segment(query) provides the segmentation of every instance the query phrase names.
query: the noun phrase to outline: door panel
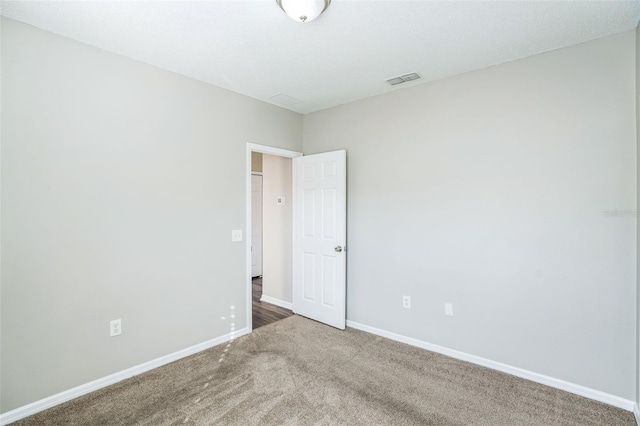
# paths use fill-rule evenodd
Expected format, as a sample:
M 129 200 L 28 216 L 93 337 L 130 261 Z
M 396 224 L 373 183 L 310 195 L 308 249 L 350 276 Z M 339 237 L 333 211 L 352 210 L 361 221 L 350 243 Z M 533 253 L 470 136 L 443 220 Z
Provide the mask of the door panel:
M 294 241 L 293 286 L 293 310 L 299 314 L 341 329 L 345 329 L 346 311 L 346 254 L 344 249 L 346 242 L 346 151 L 337 151 L 327 153 L 305 156 L 294 159 Z

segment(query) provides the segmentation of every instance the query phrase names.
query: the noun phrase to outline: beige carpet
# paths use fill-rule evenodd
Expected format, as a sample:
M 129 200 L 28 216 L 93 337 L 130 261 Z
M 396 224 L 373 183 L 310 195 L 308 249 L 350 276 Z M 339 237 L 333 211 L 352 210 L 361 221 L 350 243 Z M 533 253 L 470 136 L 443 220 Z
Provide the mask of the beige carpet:
M 512 376 L 351 329 L 340 331 L 297 316 L 264 327 L 227 345 L 222 345 L 130 379 L 17 422 L 19 425 L 373 425 L 635 425 L 632 413 Z

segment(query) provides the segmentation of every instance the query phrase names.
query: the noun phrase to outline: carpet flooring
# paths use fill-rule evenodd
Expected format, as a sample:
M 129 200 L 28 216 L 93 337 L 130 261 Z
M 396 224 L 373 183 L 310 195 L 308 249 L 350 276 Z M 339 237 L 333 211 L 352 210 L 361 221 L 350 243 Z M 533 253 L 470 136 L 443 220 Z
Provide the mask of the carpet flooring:
M 632 413 L 536 383 L 352 329 L 340 331 L 298 316 L 293 316 L 261 328 L 232 342 L 199 353 L 111 386 L 19 421 L 14 425 L 368 425 L 580 425 L 636 425 Z

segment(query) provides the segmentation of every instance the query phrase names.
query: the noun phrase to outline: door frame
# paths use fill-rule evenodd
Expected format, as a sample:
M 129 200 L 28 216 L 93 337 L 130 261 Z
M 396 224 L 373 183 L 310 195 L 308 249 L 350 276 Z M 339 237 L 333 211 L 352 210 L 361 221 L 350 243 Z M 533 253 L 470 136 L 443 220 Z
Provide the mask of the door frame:
M 245 236 L 245 261 L 246 299 L 246 326 L 249 332 L 252 333 L 252 288 L 251 265 L 251 167 L 251 153 L 255 152 L 289 158 L 296 158 L 304 155 L 300 152 L 294 151 L 263 145 L 251 143 L 246 143 L 246 161 L 245 178 L 246 182 L 245 189 L 246 201 Z M 295 218 L 293 218 L 293 225 L 295 225 Z

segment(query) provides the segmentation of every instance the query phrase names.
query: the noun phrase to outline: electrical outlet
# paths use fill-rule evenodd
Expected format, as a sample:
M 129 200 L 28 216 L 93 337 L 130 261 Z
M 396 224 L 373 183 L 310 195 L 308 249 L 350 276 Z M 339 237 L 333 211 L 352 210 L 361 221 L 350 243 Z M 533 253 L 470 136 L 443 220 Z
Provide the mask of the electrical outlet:
M 445 311 L 445 315 L 448 316 L 453 316 L 453 307 L 451 303 L 445 303 L 444 305 Z
M 122 332 L 121 319 L 118 319 L 110 321 L 110 337 L 119 336 Z
M 403 296 L 402 303 L 403 308 L 410 309 L 411 307 L 411 297 L 409 296 Z
M 232 242 L 238 242 L 242 241 L 242 230 L 232 230 Z

